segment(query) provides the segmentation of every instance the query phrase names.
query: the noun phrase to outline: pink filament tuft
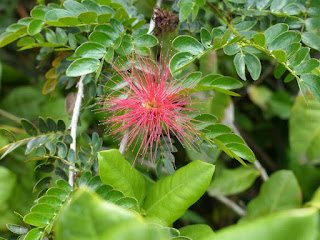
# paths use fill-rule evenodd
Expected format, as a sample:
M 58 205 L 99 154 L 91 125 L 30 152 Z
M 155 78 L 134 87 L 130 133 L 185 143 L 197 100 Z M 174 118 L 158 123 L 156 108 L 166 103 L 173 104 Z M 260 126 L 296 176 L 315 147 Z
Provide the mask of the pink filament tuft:
M 126 83 L 128 85 L 120 92 L 126 95 L 126 97 L 116 96 L 111 95 L 104 99 L 104 103 L 105 107 L 101 110 L 106 111 L 112 114 L 110 118 L 104 121 L 103 124 L 108 124 L 113 131 L 113 134 L 121 136 L 129 128 L 127 148 L 135 142 L 134 146 L 135 148 L 139 139 L 141 141 L 137 155 L 141 154 L 143 160 L 149 153 L 149 160 L 154 161 L 156 158 L 158 149 L 163 149 L 161 138 L 167 137 L 168 141 L 165 142 L 166 148 L 172 149 L 172 135 L 176 137 L 183 146 L 186 144 L 193 145 L 196 134 L 196 130 L 192 127 L 192 119 L 188 115 L 189 112 L 194 112 L 194 109 L 190 108 L 191 102 L 191 97 L 188 93 L 188 86 L 184 86 L 180 81 L 173 79 L 170 73 L 168 58 L 169 54 L 164 55 L 161 50 L 158 64 L 145 57 L 136 56 L 136 61 L 129 66 L 129 71 L 122 71 L 114 65 L 113 67 Z

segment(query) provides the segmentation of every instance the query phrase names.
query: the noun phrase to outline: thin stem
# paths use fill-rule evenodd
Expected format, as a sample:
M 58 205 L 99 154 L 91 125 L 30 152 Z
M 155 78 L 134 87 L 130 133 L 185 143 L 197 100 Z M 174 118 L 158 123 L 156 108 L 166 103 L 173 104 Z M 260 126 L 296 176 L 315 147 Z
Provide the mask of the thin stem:
M 308 15 L 308 10 L 310 6 L 311 0 L 308 0 L 306 3 L 306 8 L 304 16 L 304 20 L 302 25 L 301 30 L 300 32 L 303 33 L 305 25 L 306 20 Z
M 0 109 L 0 115 L 1 115 L 6 118 L 11 120 L 19 124 L 20 124 L 20 118 L 19 118 L 8 112 L 2 109 Z
M 128 142 L 128 139 L 130 130 L 129 128 L 127 129 L 126 130 L 120 143 L 119 151 L 122 155 L 124 153 Z
M 157 10 L 156 8 L 160 8 L 162 1 L 163 0 L 157 0 L 155 7 L 154 12 L 151 18 L 149 27 L 148 34 L 151 34 L 153 31 L 155 27 L 155 23 L 153 19 L 153 17 L 155 13 Z
M 80 114 L 81 104 L 83 96 L 83 79 L 84 79 L 86 75 L 82 75 L 78 83 L 78 91 L 74 108 L 70 127 L 71 131 L 71 136 L 73 140 L 71 144 L 70 145 L 70 149 L 74 150 L 76 153 L 76 141 L 77 127 L 78 121 Z M 74 184 L 74 175 L 76 171 L 76 170 L 73 166 L 69 166 L 69 183 L 72 187 Z
M 241 207 L 237 204 L 228 198 L 224 196 L 219 194 L 215 194 L 214 197 L 218 200 L 223 203 L 232 210 L 240 216 L 242 217 L 246 215 L 246 210 Z

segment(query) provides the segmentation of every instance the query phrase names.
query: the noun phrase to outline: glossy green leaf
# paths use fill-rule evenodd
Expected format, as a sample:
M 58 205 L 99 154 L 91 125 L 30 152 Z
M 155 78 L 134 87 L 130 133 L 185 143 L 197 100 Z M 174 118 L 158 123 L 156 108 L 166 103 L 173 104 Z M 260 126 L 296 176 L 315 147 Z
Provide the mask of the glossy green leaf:
M 112 38 L 107 34 L 103 32 L 97 31 L 95 31 L 91 33 L 89 37 L 90 41 L 94 42 L 99 43 L 107 47 L 110 47 L 113 42 Z
M 7 226 L 8 230 L 14 233 L 19 235 L 26 234 L 28 231 L 28 229 L 22 226 L 17 225 L 13 224 L 7 224 Z
M 99 59 L 103 57 L 105 53 L 106 47 L 98 43 L 92 42 L 85 42 L 76 49 L 75 54 L 76 56 L 86 58 L 92 58 Z
M 137 47 L 152 47 L 156 45 L 157 45 L 158 41 L 157 38 L 152 35 L 150 35 L 146 34 L 146 35 L 141 36 L 134 39 L 134 43 L 135 43 Z
M 112 149 L 113 150 L 102 151 L 98 153 L 99 165 L 99 171 L 101 179 L 104 184 L 108 184 L 114 187 L 114 188 L 123 192 L 125 196 L 129 196 L 133 197 L 137 199 L 140 205 L 142 205 L 145 194 L 145 181 L 142 175 L 134 168 L 133 168 L 129 162 L 127 162 L 118 150 Z
M 289 29 L 289 26 L 286 24 L 282 23 L 278 23 L 270 27 L 266 30 L 264 34 L 265 34 L 266 38 L 266 44 L 268 45 L 273 41 L 281 34 L 285 32 Z
M 34 228 L 33 230 L 32 228 L 24 238 L 24 240 L 38 240 L 42 239 L 42 238 L 44 234 L 42 229 L 40 228 Z
M 219 195 L 227 195 L 225 196 L 231 195 L 238 194 L 248 189 L 255 181 L 260 174 L 259 171 L 252 167 L 241 166 L 234 169 L 223 169 L 217 172 L 214 177 L 212 182 L 209 187 L 208 194 L 212 196 Z
M 195 59 L 191 53 L 187 52 L 181 52 L 176 54 L 172 57 L 172 58 L 170 62 L 170 69 L 171 73 L 175 73 L 181 70 L 193 62 L 194 58 Z
M 19 38 L 27 34 L 27 26 L 21 28 L 20 29 L 13 33 L 10 33 L 6 32 L 0 35 L 0 48 L 1 48 L 13 42 Z
M 196 39 L 190 36 L 184 35 L 186 36 L 180 36 L 175 39 L 172 43 L 172 47 L 173 47 L 179 51 L 182 52 L 187 52 L 192 54 L 193 55 L 197 55 L 203 51 L 204 49 L 204 48 L 200 42 Z
M 229 127 L 223 124 L 218 123 L 218 124 L 211 125 L 205 128 L 203 131 L 208 138 L 214 138 L 220 135 L 227 133 L 231 133 L 232 131 Z
M 316 59 L 311 59 L 309 60 L 303 61 L 300 65 L 296 66 L 293 70 L 297 73 L 296 74 L 300 75 L 304 74 L 309 73 L 319 66 L 319 61 Z M 313 88 L 317 87 L 317 84 L 313 85 L 311 83 L 311 86 L 309 87 Z M 313 93 L 318 91 L 320 89 L 315 89 L 311 92 Z M 313 81 L 313 83 L 319 82 L 317 81 Z M 318 85 L 319 86 L 320 86 L 320 82 Z M 314 76 L 318 77 L 315 75 L 314 75 Z M 308 85 L 308 80 L 307 83 Z
M 15 142 L 16 140 L 15 135 L 10 131 L 4 128 L 0 128 L 0 135 L 1 135 L 6 138 L 11 142 Z
M 43 203 L 41 204 L 37 204 L 32 207 L 30 211 L 33 213 L 39 213 L 48 218 L 48 219 L 52 219 L 56 213 L 56 209 L 48 204 L 43 204 Z
M 37 19 L 33 19 L 35 20 L 32 20 L 28 26 L 28 29 L 27 30 L 29 35 L 33 36 L 34 35 L 40 32 L 42 28 L 43 24 L 44 26 L 44 21 Z
M 288 31 L 281 34 L 277 37 L 270 43 L 269 48 L 271 50 L 275 50 L 282 49 L 293 43 L 298 42 L 301 40 L 301 35 L 298 33 L 294 31 Z
M 290 67 L 294 67 L 298 65 L 308 56 L 310 49 L 306 47 L 303 47 L 299 49 L 293 57 L 288 60 L 288 64 Z
M 235 29 L 239 32 L 242 32 L 247 31 L 254 27 L 256 25 L 257 21 L 243 21 L 239 23 L 240 24 L 235 25 Z
M 252 163 L 253 162 L 255 161 L 255 156 L 251 149 L 244 144 L 238 143 L 229 143 L 225 145 L 238 156 Z
M 242 240 L 254 239 L 265 240 L 281 240 L 285 239 L 296 240 L 306 239 L 311 240 L 315 240 L 317 235 L 318 214 L 316 210 L 311 208 L 305 208 L 307 209 L 302 209 L 286 211 L 279 213 L 260 218 L 256 220 L 245 223 L 234 225 L 223 229 L 217 232 L 213 240 L 235 240 L 233 239 Z
M 201 28 L 200 33 L 201 40 L 202 44 L 205 48 L 209 48 L 211 47 L 212 39 L 211 33 L 205 28 Z
M 75 77 L 85 75 L 94 72 L 98 69 L 100 62 L 98 59 L 90 58 L 80 58 L 82 59 L 78 59 L 71 63 L 66 72 L 66 75 L 70 77 Z
M 55 209 L 59 209 L 61 207 L 62 201 L 56 197 L 52 196 L 48 196 L 47 195 L 43 196 L 36 201 L 40 204 L 47 204 L 55 208 Z
M 247 220 L 266 215 L 276 212 L 290 209 L 299 208 L 301 204 L 301 194 L 299 185 L 295 177 L 291 171 L 285 170 L 281 170 L 270 176 L 270 177 L 261 187 L 259 195 L 254 199 L 250 201 L 247 207 L 247 214 L 245 218 Z
M 302 42 L 306 45 L 310 47 L 319 51 L 320 51 L 320 47 L 319 44 L 320 40 L 320 36 L 314 33 L 308 32 L 304 32 L 302 35 Z
M 66 144 L 60 141 L 59 142 L 58 141 L 56 145 L 58 148 L 58 156 L 62 158 L 66 158 L 65 157 L 67 153 L 67 148 Z
M 234 64 L 236 69 L 237 73 L 241 79 L 246 80 L 245 69 L 245 55 L 242 53 L 238 53 L 235 57 L 233 61 Z
M 273 50 L 272 53 L 277 61 L 281 62 L 285 62 L 286 60 L 286 52 L 283 50 Z
M 120 224 L 124 224 L 128 227 L 133 223 L 138 223 L 142 221 L 142 217 L 135 213 L 127 210 L 109 202 L 103 200 L 96 194 L 86 189 L 79 189 L 73 196 L 70 202 L 63 207 L 59 216 L 55 223 L 55 235 L 57 240 L 81 240 L 90 239 L 95 240 L 110 239 L 112 238 L 106 238 L 102 236 L 103 234 L 115 231 L 115 228 Z
M 207 127 L 208 126 L 217 122 L 217 117 L 211 114 L 201 114 L 195 117 L 194 118 L 194 127 L 196 130 L 200 130 Z
M 31 136 L 36 136 L 37 134 L 37 130 L 35 126 L 29 121 L 26 119 L 22 119 L 20 120 L 21 124 L 26 131 L 28 135 L 29 134 Z
M 312 74 L 305 74 L 301 76 L 302 81 L 303 85 L 309 90 L 318 101 L 320 101 L 320 76 Z M 301 72 L 305 71 L 307 69 L 301 69 Z M 315 64 L 319 65 L 319 63 L 316 59 L 317 63 Z M 309 66 L 306 67 L 309 68 L 313 66 L 311 65 Z M 300 66 L 299 64 L 298 68 Z
M 254 55 L 250 53 L 246 52 L 244 56 L 245 65 L 246 65 L 249 72 L 253 80 L 257 80 L 259 78 L 261 71 L 261 64 L 259 58 L 258 58 Z
M 254 35 L 253 38 L 255 43 L 262 47 L 264 47 L 266 44 L 266 38 L 264 34 L 262 33 L 258 33 Z
M 84 6 L 76 1 L 65 1 L 64 0 L 63 5 L 68 11 L 72 13 L 76 16 L 82 13 L 82 12 L 86 12 L 87 10 Z
M 53 9 L 49 11 L 48 11 L 45 16 L 45 19 L 48 21 L 55 21 L 59 19 L 59 18 L 66 17 L 72 17 L 73 15 L 73 14 L 66 10 L 62 9 Z
M 284 48 L 282 49 L 286 52 L 287 56 L 287 59 L 291 58 L 293 54 L 295 54 L 301 47 L 301 43 L 293 43 Z
M 49 223 L 49 219 L 43 215 L 39 213 L 29 213 L 24 217 L 23 221 L 28 224 L 39 227 L 46 227 Z
M 61 28 L 56 28 L 56 32 L 57 38 L 59 43 L 64 44 L 64 45 L 67 44 L 68 40 L 68 37 L 65 31 Z
M 310 96 L 308 98 L 308 103 L 306 103 L 302 96 L 298 96 L 296 99 L 292 109 L 289 124 L 289 137 L 290 149 L 294 157 L 305 159 L 305 154 L 309 152 L 314 152 L 310 157 L 316 153 L 312 150 L 314 145 L 316 152 L 320 152 L 317 148 L 319 142 L 317 137 L 320 131 L 320 102 Z M 311 79 L 314 77 L 308 77 L 309 73 L 306 77 Z
M 184 214 L 184 212 L 202 196 L 211 182 L 211 179 L 215 169 L 213 165 L 199 161 L 194 161 L 176 171 L 173 175 L 162 178 L 153 185 L 147 194 L 144 206 L 146 212 L 146 216 L 149 220 L 160 224 L 164 226 L 167 226 L 171 224 Z
M 214 239 L 215 234 L 214 233 L 210 226 L 203 224 L 194 224 L 196 225 L 191 225 L 185 226 L 179 229 L 180 235 L 181 236 L 185 236 L 191 239 L 196 240 L 205 240 Z
M 93 11 L 87 11 L 89 12 L 84 12 L 80 14 L 79 15 L 78 17 L 80 21 L 86 24 L 90 24 L 95 22 L 98 16 L 99 15 L 95 12 Z

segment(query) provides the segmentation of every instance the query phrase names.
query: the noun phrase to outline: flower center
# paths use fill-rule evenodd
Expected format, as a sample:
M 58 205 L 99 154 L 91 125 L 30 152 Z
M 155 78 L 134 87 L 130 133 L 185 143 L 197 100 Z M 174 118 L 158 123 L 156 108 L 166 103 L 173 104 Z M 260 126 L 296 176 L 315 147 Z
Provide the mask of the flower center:
M 147 109 L 152 109 L 159 108 L 160 106 L 159 102 L 158 104 L 155 98 L 154 99 L 150 101 L 151 100 L 147 100 L 142 102 L 142 106 Z

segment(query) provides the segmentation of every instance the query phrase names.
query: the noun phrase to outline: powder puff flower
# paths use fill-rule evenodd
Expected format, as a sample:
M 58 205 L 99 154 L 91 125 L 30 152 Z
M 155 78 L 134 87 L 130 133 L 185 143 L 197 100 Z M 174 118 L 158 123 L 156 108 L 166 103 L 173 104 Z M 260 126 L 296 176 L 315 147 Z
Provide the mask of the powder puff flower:
M 197 138 L 197 131 L 193 128 L 194 122 L 187 114 L 194 112 L 194 109 L 190 108 L 191 102 L 191 97 L 188 93 L 189 86 L 184 86 L 181 81 L 173 78 L 170 73 L 168 58 L 168 53 L 165 57 L 161 51 L 157 63 L 148 58 L 137 55 L 135 60 L 130 66 L 126 65 L 129 69 L 125 71 L 113 65 L 113 67 L 124 81 L 126 85 L 122 90 L 113 92 L 117 94 L 111 94 L 103 99 L 103 107 L 100 111 L 106 111 L 112 115 L 101 123 L 109 125 L 109 130 L 114 134 L 123 138 L 122 145 L 125 141 L 127 147 L 132 146 L 137 149 L 137 155 L 141 154 L 143 160 L 149 154 L 149 160 L 154 161 L 159 150 L 168 149 L 172 150 L 172 138 L 174 137 L 183 145 L 194 145 L 194 139 Z M 160 139 L 167 139 L 164 144 Z

